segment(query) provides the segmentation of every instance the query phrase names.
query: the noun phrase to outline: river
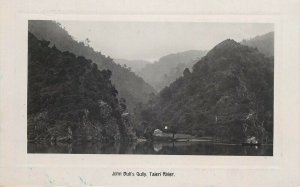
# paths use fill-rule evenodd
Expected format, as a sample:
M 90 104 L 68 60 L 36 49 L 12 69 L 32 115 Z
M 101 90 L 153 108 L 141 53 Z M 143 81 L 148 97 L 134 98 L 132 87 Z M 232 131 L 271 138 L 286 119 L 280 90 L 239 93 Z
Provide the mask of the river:
M 198 141 L 199 142 L 145 142 L 123 143 L 111 143 L 89 142 L 60 143 L 55 144 L 51 144 L 29 143 L 27 149 L 28 153 L 61 153 L 84 154 L 147 154 L 160 155 L 158 154 L 167 155 L 225 155 L 248 156 L 273 156 L 273 145 L 249 146 L 245 146 L 233 144 L 228 144 L 222 143 Z

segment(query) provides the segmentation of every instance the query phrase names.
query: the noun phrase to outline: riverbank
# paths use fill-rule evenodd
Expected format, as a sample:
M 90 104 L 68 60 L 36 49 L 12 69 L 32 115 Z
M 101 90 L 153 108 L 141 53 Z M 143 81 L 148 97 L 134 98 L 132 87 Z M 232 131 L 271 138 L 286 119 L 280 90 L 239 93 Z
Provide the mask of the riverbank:
M 244 146 L 236 144 L 230 144 L 220 143 L 212 141 L 196 141 L 174 142 L 152 141 L 145 141 L 141 142 L 83 142 L 61 143 L 27 143 L 27 153 L 54 153 L 69 154 L 67 153 L 76 154 L 137 154 L 146 155 L 144 154 L 153 155 L 221 155 L 237 155 L 244 156 L 242 155 L 263 156 L 272 156 L 273 152 L 273 145 L 264 145 L 256 147 L 254 146 Z

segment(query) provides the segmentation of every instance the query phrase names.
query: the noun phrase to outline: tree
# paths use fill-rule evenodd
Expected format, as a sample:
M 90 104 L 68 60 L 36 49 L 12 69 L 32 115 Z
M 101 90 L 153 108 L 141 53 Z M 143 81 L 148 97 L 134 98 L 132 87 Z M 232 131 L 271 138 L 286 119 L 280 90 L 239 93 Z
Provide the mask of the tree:
M 126 106 L 126 100 L 123 98 L 121 98 L 120 101 L 121 111 L 124 111 L 122 112 L 126 111 L 127 107 Z
M 86 38 L 84 42 L 86 46 L 90 46 L 89 45 L 91 41 L 90 42 L 89 38 Z
M 189 69 L 190 68 L 185 68 L 183 72 L 184 77 L 186 77 L 190 75 L 191 73 Z

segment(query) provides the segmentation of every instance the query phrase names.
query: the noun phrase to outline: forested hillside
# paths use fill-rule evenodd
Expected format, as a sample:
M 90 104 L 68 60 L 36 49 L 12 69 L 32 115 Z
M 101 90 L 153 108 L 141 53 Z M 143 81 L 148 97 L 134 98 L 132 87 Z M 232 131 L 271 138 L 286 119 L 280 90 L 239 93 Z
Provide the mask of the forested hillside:
M 98 70 L 97 65 L 81 56 L 76 57 L 73 53 L 60 51 L 54 46 L 49 48 L 50 42 L 38 40 L 35 36 L 29 33 L 28 40 L 28 122 L 28 141 L 49 142 L 72 141 L 87 140 L 110 141 L 128 141 L 135 138 L 130 120 L 121 116 L 126 111 L 126 107 L 123 101 L 119 103 L 117 96 L 118 92 L 110 82 L 111 70 Z
M 263 35 L 260 35 L 250 39 L 246 39 L 241 42 L 241 44 L 256 48 L 262 53 L 268 57 L 270 57 L 274 56 L 274 32 L 270 32 Z
M 142 130 L 137 132 L 147 137 L 153 129 L 158 128 L 163 129 L 164 126 L 168 126 L 172 130 L 181 133 L 193 134 L 199 136 L 209 136 L 221 141 L 240 142 L 245 141 L 246 137 L 254 136 L 258 138 L 260 142 L 272 142 L 273 136 L 273 58 L 267 58 L 254 48 L 242 45 L 229 39 L 222 42 L 216 46 L 204 57 L 194 65 L 192 71 L 185 69 L 182 76 L 170 85 L 165 88 L 155 97 L 150 100 L 147 106 L 139 106 L 140 116 L 139 122 Z
M 143 103 L 147 101 L 150 94 L 156 91 L 141 78 L 135 75 L 130 69 L 115 63 L 112 58 L 104 56 L 101 52 L 95 50 L 89 46 L 88 40 L 79 42 L 73 39 L 73 37 L 58 23 L 53 21 L 41 20 L 30 20 L 29 23 L 29 31 L 33 34 L 39 39 L 50 41 L 50 46 L 55 46 L 58 50 L 63 51 L 68 51 L 78 56 L 82 56 L 93 61 L 97 65 L 100 70 L 108 69 L 112 72 L 111 81 L 115 86 L 119 93 L 119 97 L 125 98 L 127 105 L 130 110 L 138 103 Z
M 135 60 L 119 59 L 114 59 L 115 62 L 123 66 L 127 65 L 127 68 L 130 68 L 133 72 L 137 72 L 139 71 L 146 66 L 146 65 L 151 63 L 151 62 L 144 60 Z
M 186 51 L 174 54 L 170 54 L 162 57 L 156 62 L 152 64 L 147 64 L 144 68 L 137 72 L 137 74 L 141 76 L 144 80 L 150 84 L 158 91 L 159 91 L 181 76 L 184 69 L 187 68 L 191 68 L 194 63 L 201 59 L 206 53 L 206 51 L 196 50 L 188 50 L 190 51 Z

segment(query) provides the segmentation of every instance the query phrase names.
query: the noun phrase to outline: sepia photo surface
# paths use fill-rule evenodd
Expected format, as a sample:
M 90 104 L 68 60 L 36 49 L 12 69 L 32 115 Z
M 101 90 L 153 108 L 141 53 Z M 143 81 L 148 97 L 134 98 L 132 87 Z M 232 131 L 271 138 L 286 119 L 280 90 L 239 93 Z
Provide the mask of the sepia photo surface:
M 115 21 L 45 20 L 28 20 L 28 64 L 27 97 L 27 153 L 111 154 L 216 155 L 248 156 L 273 156 L 274 102 L 274 23 L 170 22 Z

